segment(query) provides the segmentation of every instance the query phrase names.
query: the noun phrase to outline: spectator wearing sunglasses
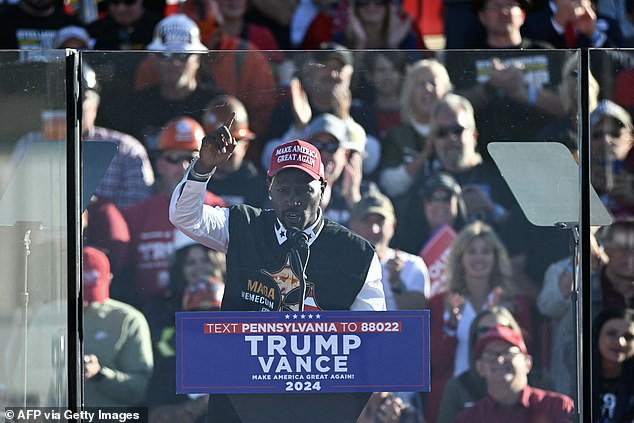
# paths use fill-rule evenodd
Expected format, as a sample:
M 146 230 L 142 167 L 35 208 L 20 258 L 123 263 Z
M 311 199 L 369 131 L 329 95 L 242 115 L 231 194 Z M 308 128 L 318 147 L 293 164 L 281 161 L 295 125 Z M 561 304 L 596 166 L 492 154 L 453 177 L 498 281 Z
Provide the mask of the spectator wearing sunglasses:
M 465 203 L 468 220 L 482 220 L 492 224 L 497 224 L 505 215 L 508 209 L 516 204 L 510 191 L 495 166 L 483 160 L 477 149 L 479 141 L 473 106 L 467 98 L 451 93 L 437 102 L 431 114 L 430 136 L 433 144 L 433 151 L 435 156 L 427 168 L 435 170 L 441 170 L 451 175 L 462 188 L 462 196 Z M 427 177 L 423 176 L 421 183 Z
M 144 310 L 145 304 L 150 300 L 164 295 L 169 287 L 169 258 L 174 249 L 174 227 L 168 219 L 169 202 L 172 192 L 185 173 L 192 159 L 196 157 L 205 133 L 202 125 L 193 119 L 185 116 L 180 116 L 170 121 L 160 133 L 158 148 L 154 156 L 157 180 L 155 187 L 156 195 L 138 203 L 123 211 L 130 231 L 130 242 L 128 248 L 126 272 L 124 284 L 118 287 L 121 296 Z M 226 204 L 222 199 L 209 191 L 205 192 L 205 203 L 214 206 L 222 206 Z
M 438 172 L 427 177 L 419 192 L 411 199 L 408 210 L 399 210 L 402 221 L 396 228 L 396 232 L 391 245 L 396 248 L 421 256 L 425 262 L 432 271 L 430 297 L 445 290 L 445 285 L 443 279 L 446 257 L 453 241 L 466 222 L 466 210 L 462 196 L 462 189 L 450 174 L 443 172 Z
M 158 23 L 153 42 L 147 46 L 147 50 L 157 50 L 175 53 L 177 51 L 196 51 L 203 54 L 196 55 L 196 59 L 190 58 L 196 68 L 197 82 L 212 86 L 222 93 L 235 96 L 244 104 L 250 116 L 250 123 L 255 133 L 262 133 L 268 125 L 269 119 L 277 101 L 277 87 L 272 68 L 263 52 L 257 50 L 257 46 L 246 40 L 231 36 L 224 32 L 222 25 L 222 18 L 218 11 L 214 0 L 200 3 L 196 1 L 184 1 L 182 5 L 182 12 L 168 16 Z M 134 75 L 134 90 L 143 90 L 153 87 L 163 79 L 162 69 L 155 67 L 150 59 L 143 60 Z M 259 145 L 258 140 L 254 140 L 254 145 Z M 214 96 L 209 95 L 207 101 Z
M 296 138 L 285 136 L 292 131 L 301 132 L 310 122 L 313 117 L 325 113 L 331 113 L 346 123 L 350 145 L 363 156 L 363 175 L 370 175 L 376 170 L 380 161 L 380 145 L 377 139 L 366 134 L 377 133 L 375 129 L 360 124 L 364 116 L 368 116 L 372 113 L 362 102 L 354 101 L 351 85 L 354 72 L 354 53 L 341 45 L 334 43 L 321 43 L 318 51 L 297 56 L 298 75 L 290 80 L 288 99 L 280 102 L 273 113 L 266 137 L 267 144 L 279 142 Z M 267 167 L 270 154 L 264 153 L 261 159 L 263 168 Z M 265 144 L 265 149 L 271 147 Z
M 325 178 L 328 183 L 324 191 L 320 204 L 324 212 L 324 216 L 347 227 L 351 210 L 360 200 L 363 192 L 367 191 L 371 185 L 363 182 L 362 157 L 356 150 L 348 135 L 347 125 L 343 120 L 329 113 L 324 113 L 314 118 L 302 133 L 303 137 L 319 150 L 325 170 Z
M 212 82 L 203 78 L 201 70 L 201 55 L 207 52 L 207 48 L 200 40 L 200 30 L 192 20 L 181 14 L 175 14 L 161 20 L 155 29 L 153 41 L 146 48 L 154 52 L 139 64 L 137 71 L 149 67 L 153 76 L 158 79 L 142 90 L 131 92 L 126 107 L 120 108 L 120 121 L 125 122 L 126 129 L 142 141 L 151 155 L 157 152 L 159 134 L 166 122 L 177 116 L 186 116 L 194 119 L 198 122 L 202 121 L 202 114 L 210 99 L 220 93 Z M 135 113 L 128 113 L 133 109 Z

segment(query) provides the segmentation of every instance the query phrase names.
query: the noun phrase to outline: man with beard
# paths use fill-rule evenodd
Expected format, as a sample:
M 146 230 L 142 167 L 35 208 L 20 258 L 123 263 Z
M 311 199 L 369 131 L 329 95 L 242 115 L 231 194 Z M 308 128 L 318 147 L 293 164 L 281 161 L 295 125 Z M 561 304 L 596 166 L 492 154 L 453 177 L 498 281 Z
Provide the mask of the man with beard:
M 273 113 L 265 140 L 269 145 L 265 145 L 262 157 L 262 167 L 268 166 L 270 145 L 302 136 L 302 131 L 317 117 L 325 113 L 329 113 L 344 121 L 346 126 L 351 150 L 359 153 L 366 158 L 363 164 L 363 174 L 369 174 L 376 170 L 380 149 L 379 141 L 373 137 L 368 137 L 366 133 L 376 133 L 375 127 L 362 127 L 358 122 L 364 117 L 372 114 L 367 107 L 352 98 L 351 84 L 354 71 L 354 59 L 353 52 L 342 46 L 335 43 L 323 43 L 318 51 L 300 56 L 302 60 L 298 65 L 298 76 L 291 79 L 289 89 L 289 100 L 280 102 Z
M 534 297 L 538 294 L 540 286 L 534 273 L 542 275 L 546 266 L 568 254 L 569 234 L 552 228 L 537 228 L 529 224 L 524 214 L 495 165 L 483 159 L 477 150 L 478 138 L 473 106 L 466 98 L 452 93 L 447 95 L 437 104 L 432 113 L 432 137 L 436 158 L 428 168 L 444 171 L 450 174 L 462 188 L 462 198 L 465 204 L 467 221 L 482 220 L 492 225 L 503 241 L 509 252 L 514 269 L 514 274 L 523 293 Z M 423 184 L 428 176 L 422 176 Z M 529 272 L 540 267 L 539 271 Z
M 466 206 L 468 219 L 479 219 L 494 224 L 515 204 L 515 200 L 495 166 L 483 160 L 481 155 L 477 152 L 478 134 L 472 105 L 466 98 L 455 94 L 448 94 L 438 102 L 432 113 L 432 124 L 431 135 L 437 159 L 431 165 L 432 170 L 441 170 L 450 173 L 462 188 L 462 195 Z

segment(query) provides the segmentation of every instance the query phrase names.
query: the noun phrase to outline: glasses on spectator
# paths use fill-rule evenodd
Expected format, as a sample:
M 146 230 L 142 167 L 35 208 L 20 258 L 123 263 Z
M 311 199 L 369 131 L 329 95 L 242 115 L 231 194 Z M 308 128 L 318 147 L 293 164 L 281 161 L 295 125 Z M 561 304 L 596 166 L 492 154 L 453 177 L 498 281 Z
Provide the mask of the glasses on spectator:
M 336 142 L 327 142 L 313 141 L 310 143 L 321 152 L 334 153 L 339 149 L 339 144 Z
M 499 4 L 494 3 L 492 4 L 488 4 L 484 9 L 488 11 L 497 11 L 495 12 L 504 11 L 510 11 L 516 8 L 518 8 L 521 6 L 517 3 L 513 3 Z
M 500 351 L 484 351 L 481 356 L 480 359 L 490 364 L 495 363 L 499 363 L 501 357 L 504 363 L 512 361 L 516 357 L 523 353 L 516 347 L 512 347 L 511 349 Z
M 115 5 L 117 5 L 122 3 L 126 5 L 132 5 L 136 3 L 138 1 L 136 0 L 108 0 L 109 3 Z
M 387 5 L 389 2 L 389 0 L 357 0 L 356 3 L 357 6 L 366 6 L 370 4 L 379 5 Z
M 159 155 L 159 158 L 166 161 L 171 164 L 177 164 L 181 163 L 185 161 L 191 161 L 194 157 L 194 155 L 188 155 L 173 153 L 164 153 Z
M 457 124 L 456 125 L 445 127 L 440 126 L 436 128 L 436 136 L 441 137 L 445 137 L 451 134 L 456 136 L 460 136 L 467 128 Z
M 164 52 L 158 54 L 158 57 L 162 60 L 168 61 L 172 60 L 176 60 L 180 62 L 184 62 L 187 61 L 191 54 L 187 53 L 178 53 Z

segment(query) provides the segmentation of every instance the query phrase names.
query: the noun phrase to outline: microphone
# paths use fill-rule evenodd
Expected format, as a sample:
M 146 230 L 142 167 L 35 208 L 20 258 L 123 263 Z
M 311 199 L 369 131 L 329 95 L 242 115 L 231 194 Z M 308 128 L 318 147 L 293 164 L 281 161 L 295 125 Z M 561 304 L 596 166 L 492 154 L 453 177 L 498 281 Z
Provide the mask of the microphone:
M 308 249 L 308 241 L 309 237 L 306 233 L 296 228 L 289 228 L 287 231 L 287 237 L 295 248 Z

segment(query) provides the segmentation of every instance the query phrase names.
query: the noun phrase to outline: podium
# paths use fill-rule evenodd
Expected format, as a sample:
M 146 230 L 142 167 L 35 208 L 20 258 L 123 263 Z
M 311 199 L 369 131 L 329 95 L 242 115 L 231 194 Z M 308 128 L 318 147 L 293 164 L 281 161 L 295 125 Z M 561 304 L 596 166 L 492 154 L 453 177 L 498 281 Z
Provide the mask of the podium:
M 373 392 L 421 392 L 430 390 L 429 310 L 381 312 L 363 311 L 311 311 L 234 312 L 176 312 L 176 392 L 183 394 L 209 394 L 209 412 L 213 423 L 260 423 L 267 422 L 348 423 L 355 422 Z
M 366 392 L 364 393 L 336 394 L 255 394 L 251 395 L 241 394 L 227 395 L 243 423 L 295 423 L 299 422 L 306 423 L 354 423 L 361 413 L 371 394 Z

